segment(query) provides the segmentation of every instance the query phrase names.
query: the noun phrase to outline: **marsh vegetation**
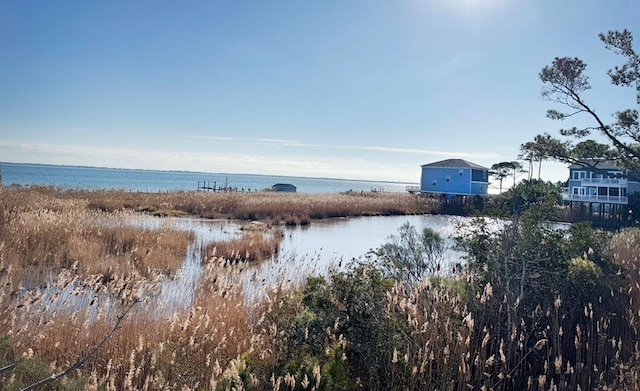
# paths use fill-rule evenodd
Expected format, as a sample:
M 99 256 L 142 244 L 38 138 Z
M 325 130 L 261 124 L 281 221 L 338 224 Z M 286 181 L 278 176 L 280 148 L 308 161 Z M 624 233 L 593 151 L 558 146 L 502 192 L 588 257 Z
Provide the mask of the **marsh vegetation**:
M 198 193 L 138 194 L 134 193 L 67 191 L 36 187 L 7 189 L 1 192 L 0 271 L 0 383 L 3 389 L 18 389 L 72 365 L 103 339 L 125 308 L 136 302 L 115 333 L 85 365 L 46 387 L 53 389 L 133 390 L 170 389 L 324 390 L 379 389 L 507 390 L 518 389 L 638 389 L 638 324 L 640 231 L 634 228 L 608 234 L 580 223 L 561 230 L 539 218 L 541 214 L 527 211 L 500 225 L 486 225 L 487 219 L 474 219 L 456 243 L 467 259 L 458 270 L 439 268 L 444 243 L 432 232 L 414 232 L 409 225 L 366 257 L 345 267 L 310 276 L 299 284 L 286 283 L 287 277 L 262 282 L 249 267 L 274 250 L 288 212 L 295 211 L 313 218 L 334 215 L 375 215 L 428 212 L 426 202 L 405 194 L 384 199 L 385 194 L 291 195 L 279 200 L 270 194 L 225 195 Z M 180 210 L 192 215 L 225 218 L 263 219 L 265 227 L 249 226 L 236 235 L 203 241 L 200 235 L 168 219 L 150 217 L 151 210 Z M 180 305 L 166 305 L 163 290 L 173 280 L 180 290 L 185 259 L 197 262 L 198 278 L 193 282 L 193 294 Z M 252 281 L 254 289 L 245 290 L 247 281 Z

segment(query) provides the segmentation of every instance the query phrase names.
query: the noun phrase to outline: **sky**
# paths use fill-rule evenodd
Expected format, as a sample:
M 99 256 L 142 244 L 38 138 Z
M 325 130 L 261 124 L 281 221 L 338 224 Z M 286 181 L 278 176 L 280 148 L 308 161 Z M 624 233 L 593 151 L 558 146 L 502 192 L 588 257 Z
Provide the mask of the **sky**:
M 562 124 L 545 118 L 547 108 L 563 108 L 541 99 L 540 70 L 558 56 L 578 57 L 586 62 L 592 88 L 584 97 L 602 117 L 636 105 L 633 89 L 611 86 L 606 71 L 624 61 L 601 44 L 597 33 L 628 28 L 640 39 L 640 2 L 635 0 L 459 0 L 187 1 L 143 0 L 82 1 L 12 0 L 0 2 L 0 161 L 128 168 L 382 180 L 415 183 L 420 180 L 420 165 L 451 158 L 460 158 L 489 167 L 496 162 L 516 160 L 521 145 L 544 131 L 556 135 Z M 564 164 L 543 162 L 542 179 L 565 180 L 569 174 Z

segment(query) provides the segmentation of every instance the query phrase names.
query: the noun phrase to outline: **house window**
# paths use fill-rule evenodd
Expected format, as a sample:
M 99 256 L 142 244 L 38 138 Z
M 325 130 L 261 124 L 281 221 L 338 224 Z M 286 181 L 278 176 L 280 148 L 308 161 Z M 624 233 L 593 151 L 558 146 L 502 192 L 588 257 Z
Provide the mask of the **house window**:
M 451 178 L 450 175 L 446 175 L 445 180 L 447 183 L 450 182 Z
M 436 186 L 437 185 L 437 181 L 435 180 L 433 180 L 432 183 L 433 186 Z
M 574 171 L 573 175 L 573 179 L 576 180 L 585 179 L 590 177 L 586 171 Z
M 609 189 L 609 196 L 617 197 L 620 196 L 620 189 L 616 187 L 617 188 L 612 187 L 610 188 Z
M 486 171 L 473 169 L 471 171 L 471 181 L 474 182 L 485 182 L 486 180 Z
M 458 174 L 460 176 L 462 176 L 464 172 L 464 171 L 463 169 L 459 169 Z

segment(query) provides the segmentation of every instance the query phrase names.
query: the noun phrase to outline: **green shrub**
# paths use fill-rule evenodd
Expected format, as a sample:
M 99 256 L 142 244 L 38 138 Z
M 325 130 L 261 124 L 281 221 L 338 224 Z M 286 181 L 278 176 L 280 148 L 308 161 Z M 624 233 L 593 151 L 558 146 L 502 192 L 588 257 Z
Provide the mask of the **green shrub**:
M 583 286 L 588 289 L 596 286 L 601 283 L 603 275 L 602 271 L 594 262 L 582 257 L 575 257 L 569 262 L 568 271 L 568 277 L 575 283 Z

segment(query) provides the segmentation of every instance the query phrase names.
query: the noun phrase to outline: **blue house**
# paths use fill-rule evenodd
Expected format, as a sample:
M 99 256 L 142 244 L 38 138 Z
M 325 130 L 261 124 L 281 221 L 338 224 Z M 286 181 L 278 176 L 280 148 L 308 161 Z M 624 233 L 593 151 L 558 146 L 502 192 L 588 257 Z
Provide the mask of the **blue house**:
M 576 164 L 569 166 L 570 174 L 567 187 L 563 189 L 562 197 L 564 201 L 589 203 L 601 205 L 628 205 L 628 196 L 640 190 L 640 183 L 632 181 L 626 179 L 625 171 L 617 166 L 612 162 L 598 162 L 593 169 Z
M 448 159 L 445 160 L 423 165 L 420 184 L 420 192 L 449 195 L 476 196 L 474 195 L 486 196 L 488 193 L 488 187 L 489 169 L 474 163 L 461 159 Z

